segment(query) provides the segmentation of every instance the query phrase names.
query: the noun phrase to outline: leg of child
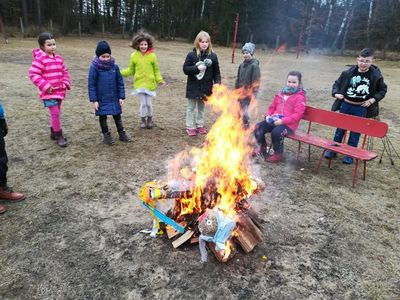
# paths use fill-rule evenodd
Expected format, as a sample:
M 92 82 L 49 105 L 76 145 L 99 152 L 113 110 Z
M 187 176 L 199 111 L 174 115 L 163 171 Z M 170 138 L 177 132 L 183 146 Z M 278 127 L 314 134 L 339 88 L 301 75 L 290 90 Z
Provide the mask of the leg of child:
M 114 144 L 114 142 L 113 140 L 107 124 L 107 115 L 102 115 L 100 116 L 99 117 L 99 121 L 103 135 L 103 143 L 110 146 Z
M 55 133 L 59 133 L 61 130 L 61 122 L 60 118 L 61 114 L 61 100 L 60 102 L 59 100 L 58 105 L 48 107 L 50 114 L 50 124 L 53 129 Z
M 196 127 L 199 128 L 203 128 L 204 126 L 204 121 L 205 107 L 205 103 L 202 99 L 196 101 L 197 103 L 197 110 Z
M 147 98 L 145 93 L 140 93 L 138 94 L 140 102 L 139 114 L 140 112 L 141 122 L 140 127 L 142 128 L 146 128 L 147 124 L 146 125 L 147 109 Z
M 189 129 L 195 129 L 194 117 L 194 113 L 196 106 L 198 100 L 194 99 L 189 99 L 189 97 L 187 102 L 186 119 L 186 128 Z
M 130 140 L 125 131 L 123 125 L 121 114 L 117 114 L 119 115 L 113 115 L 113 118 L 116 125 L 119 136 L 119 140 L 125 142 L 129 142 Z
M 271 139 L 273 147 L 274 153 L 275 154 L 281 155 L 283 152 L 284 147 L 283 146 L 283 141 L 285 136 L 292 133 L 291 129 L 285 125 L 278 125 L 273 128 L 271 132 Z
M 153 128 L 153 122 L 152 118 L 153 114 L 153 110 L 152 99 L 153 99 L 150 95 L 146 95 L 147 114 L 147 128 L 149 129 Z

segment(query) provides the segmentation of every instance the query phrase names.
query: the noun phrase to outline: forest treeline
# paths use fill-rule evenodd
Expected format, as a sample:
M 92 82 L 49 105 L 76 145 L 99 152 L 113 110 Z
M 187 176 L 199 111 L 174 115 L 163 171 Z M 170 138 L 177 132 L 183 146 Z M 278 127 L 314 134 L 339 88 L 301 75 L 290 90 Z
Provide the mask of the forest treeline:
M 264 44 L 272 48 L 285 44 L 289 47 L 295 47 L 300 44 L 303 49 L 321 48 L 334 50 L 357 49 L 368 46 L 384 51 L 400 51 L 400 0 L 394 0 L 0 0 L 0 29 L 8 35 L 19 33 L 25 36 L 35 36 L 39 31 L 47 29 L 63 35 L 72 34 L 87 35 L 101 32 L 129 35 L 143 28 L 160 38 L 168 39 L 183 38 L 192 39 L 201 28 L 208 31 L 216 43 L 223 45 L 230 45 L 234 37 L 235 20 L 238 16 L 237 42 L 251 41 Z

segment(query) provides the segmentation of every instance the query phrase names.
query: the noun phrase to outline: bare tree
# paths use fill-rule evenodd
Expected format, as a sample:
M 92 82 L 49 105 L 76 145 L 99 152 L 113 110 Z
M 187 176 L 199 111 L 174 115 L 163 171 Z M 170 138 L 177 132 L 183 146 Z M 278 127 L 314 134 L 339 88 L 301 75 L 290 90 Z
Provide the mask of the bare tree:
M 342 20 L 341 24 L 335 39 L 333 43 L 332 44 L 331 49 L 336 49 L 337 47 L 338 42 L 342 34 L 343 30 L 344 30 L 349 17 L 350 9 L 353 5 L 353 0 L 348 0 L 347 3 L 344 16 Z

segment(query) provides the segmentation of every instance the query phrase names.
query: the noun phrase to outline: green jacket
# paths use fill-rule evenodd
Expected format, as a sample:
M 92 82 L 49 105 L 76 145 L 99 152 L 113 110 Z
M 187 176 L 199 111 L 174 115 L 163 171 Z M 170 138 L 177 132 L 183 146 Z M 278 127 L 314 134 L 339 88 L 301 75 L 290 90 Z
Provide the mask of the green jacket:
M 129 64 L 128 68 L 121 70 L 121 74 L 125 77 L 129 76 L 133 76 L 134 80 L 133 85 L 134 89 L 144 88 L 150 91 L 155 91 L 157 87 L 157 84 L 164 82 L 160 72 L 156 56 L 152 48 L 143 55 L 140 51 L 134 51 L 131 55 Z

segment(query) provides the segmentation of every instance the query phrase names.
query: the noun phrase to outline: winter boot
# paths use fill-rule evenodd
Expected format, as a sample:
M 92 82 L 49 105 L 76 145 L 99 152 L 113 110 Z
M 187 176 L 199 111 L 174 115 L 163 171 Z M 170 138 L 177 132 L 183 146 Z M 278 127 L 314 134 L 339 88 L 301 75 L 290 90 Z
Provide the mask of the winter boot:
M 124 129 L 123 131 L 119 132 L 119 140 L 123 142 L 130 142 L 130 140 L 125 131 Z
M 153 125 L 152 116 L 148 116 L 147 119 L 147 129 L 152 129 L 153 127 Z
M 63 135 L 62 130 L 58 131 L 60 132 L 54 132 L 56 140 L 56 144 L 61 147 L 66 147 L 67 145 L 67 141 L 65 137 Z
M 104 136 L 103 143 L 110 146 L 114 144 L 114 141 L 113 140 L 110 132 L 106 132 L 108 133 L 103 133 L 103 138 Z
M 50 127 L 51 132 L 50 135 L 50 139 L 53 140 L 57 140 L 53 127 Z
M 147 127 L 146 122 L 146 117 L 141 117 L 141 121 L 140 126 L 141 129 L 145 129 Z

